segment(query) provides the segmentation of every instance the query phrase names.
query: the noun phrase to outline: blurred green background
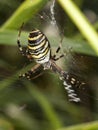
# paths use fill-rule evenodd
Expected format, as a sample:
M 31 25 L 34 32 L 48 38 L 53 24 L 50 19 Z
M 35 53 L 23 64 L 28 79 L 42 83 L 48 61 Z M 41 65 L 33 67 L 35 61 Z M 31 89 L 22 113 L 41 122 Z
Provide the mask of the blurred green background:
M 53 22 L 53 17 L 51 13 L 51 9 L 53 5 L 53 1 L 51 0 L 15 0 L 0 0 L 0 64 L 0 130 L 69 130 L 92 130 L 90 129 L 97 130 L 98 128 L 98 121 L 97 123 L 98 115 L 98 93 L 98 60 L 97 45 L 93 43 L 91 45 L 89 39 L 95 38 L 96 42 L 96 36 L 98 28 L 98 4 L 97 0 L 90 1 L 88 0 L 76 0 L 70 1 L 78 7 L 82 14 L 86 16 L 88 20 L 87 24 L 94 30 L 91 36 L 86 36 L 85 33 L 89 29 L 85 28 L 83 34 L 79 27 L 83 24 L 78 22 L 78 18 L 74 23 L 73 17 L 72 19 L 70 13 L 72 9 L 74 17 L 76 15 L 75 10 L 77 8 L 72 8 L 68 4 L 70 10 L 69 13 L 66 11 L 68 9 L 61 4 L 63 0 L 56 0 L 54 8 L 54 17 L 57 25 L 52 25 L 51 22 Z M 86 80 L 87 84 L 86 88 L 77 88 L 80 97 L 82 102 L 80 103 L 72 103 L 68 101 L 66 92 L 62 83 L 57 75 L 50 71 L 45 71 L 41 76 L 36 79 L 29 81 L 26 79 L 19 79 L 18 74 L 25 72 L 35 65 L 35 63 L 29 62 L 29 60 L 21 56 L 18 49 L 17 44 L 18 31 L 23 22 L 25 23 L 23 29 L 21 36 L 21 42 L 23 46 L 26 46 L 29 33 L 33 28 L 37 28 L 43 31 L 46 35 L 50 42 L 53 54 L 59 44 L 62 37 L 63 37 L 62 48 L 61 52 L 65 53 L 67 55 L 56 63 L 63 69 L 78 76 L 78 77 Z M 81 13 L 79 18 L 82 16 Z M 92 123 L 85 123 L 90 122 Z

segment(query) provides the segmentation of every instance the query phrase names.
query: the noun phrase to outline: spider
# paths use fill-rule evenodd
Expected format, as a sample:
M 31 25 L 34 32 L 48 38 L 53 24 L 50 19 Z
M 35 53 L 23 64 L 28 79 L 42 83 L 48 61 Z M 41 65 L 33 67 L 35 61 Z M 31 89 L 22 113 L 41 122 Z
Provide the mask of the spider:
M 65 56 L 63 54 L 58 57 L 55 55 L 60 51 L 61 47 L 60 45 L 59 45 L 54 55 L 52 55 L 51 50 L 50 43 L 48 39 L 44 33 L 37 29 L 33 29 L 29 34 L 28 40 L 28 44 L 26 48 L 21 47 L 20 38 L 22 27 L 22 25 L 19 31 L 17 42 L 19 50 L 22 55 L 27 57 L 30 60 L 34 59 L 37 64 L 33 67 L 29 71 L 25 73 L 20 75 L 20 77 L 26 77 L 27 79 L 31 79 L 33 75 L 37 73 L 37 77 L 41 74 L 40 70 L 44 70 L 49 69 L 53 71 L 54 73 L 58 73 L 60 77 L 63 81 L 63 83 L 68 94 L 69 100 L 69 101 L 80 102 L 80 99 L 73 88 L 73 86 L 80 87 L 80 86 L 85 84 L 85 83 L 80 81 L 75 78 L 75 76 L 71 75 L 67 72 L 63 71 L 56 63 L 56 61 Z

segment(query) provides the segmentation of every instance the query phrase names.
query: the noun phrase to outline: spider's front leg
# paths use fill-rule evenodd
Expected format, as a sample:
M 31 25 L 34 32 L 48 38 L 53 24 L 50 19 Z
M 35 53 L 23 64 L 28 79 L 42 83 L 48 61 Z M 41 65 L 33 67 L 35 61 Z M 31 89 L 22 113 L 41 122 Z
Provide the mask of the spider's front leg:
M 53 60 L 56 61 L 65 56 L 64 52 L 63 54 L 61 54 L 58 58 L 57 56 L 57 52 L 58 54 L 61 49 L 63 50 L 62 47 L 63 36 L 60 41 L 60 43 L 56 50 L 54 55 L 52 57 Z
M 22 55 L 23 56 L 27 56 L 26 49 L 25 48 L 21 46 L 19 38 L 18 37 L 17 42 L 19 50 Z
M 65 56 L 66 55 L 62 54 L 58 57 L 56 57 L 56 54 L 60 51 L 61 47 L 59 45 L 58 48 L 57 47 L 56 52 L 52 57 L 53 60 L 56 61 Z
M 23 23 L 24 24 L 23 22 L 22 26 L 21 26 L 18 34 L 17 43 L 19 50 L 22 55 L 22 56 L 26 56 L 29 60 L 32 60 L 32 56 L 29 54 L 28 49 L 27 47 L 22 47 L 20 40 L 21 31 L 23 27 Z
M 21 44 L 20 39 L 21 31 L 23 27 L 23 23 L 24 24 L 23 22 L 22 26 L 21 26 L 18 34 L 17 43 L 20 53 L 24 56 L 28 55 L 26 53 L 26 48 L 22 47 Z
M 29 80 L 34 79 L 41 75 L 43 73 L 41 71 L 43 70 L 43 66 L 39 64 L 36 65 L 32 68 L 30 68 L 32 69 L 26 72 L 27 73 L 21 74 L 18 76 L 21 78 L 27 78 Z

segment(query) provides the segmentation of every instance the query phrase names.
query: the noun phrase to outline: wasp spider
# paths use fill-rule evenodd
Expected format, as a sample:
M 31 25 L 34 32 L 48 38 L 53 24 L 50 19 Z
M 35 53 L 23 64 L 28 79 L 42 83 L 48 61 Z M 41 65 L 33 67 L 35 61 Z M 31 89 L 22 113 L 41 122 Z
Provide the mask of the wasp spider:
M 73 86 L 80 87 L 80 86 L 85 84 L 85 83 L 78 80 L 72 75 L 64 71 L 57 65 L 55 61 L 59 60 L 60 58 L 64 56 L 65 55 L 61 55 L 58 57 L 56 56 L 56 52 L 57 54 L 60 50 L 60 45 L 57 49 L 55 54 L 53 56 L 51 53 L 51 49 L 50 44 L 47 38 L 44 33 L 37 29 L 33 29 L 29 34 L 28 40 L 28 44 L 26 48 L 26 49 L 21 46 L 20 40 L 21 28 L 20 29 L 18 37 L 17 42 L 19 49 L 20 53 L 24 56 L 25 56 L 29 59 L 31 60 L 34 59 L 37 64 L 33 67 L 29 71 L 24 74 L 21 74 L 20 77 L 26 77 L 27 79 L 31 79 L 32 75 L 34 75 L 36 73 L 40 72 L 41 69 L 46 70 L 44 69 L 49 69 L 56 73 L 58 73 L 61 78 L 63 81 L 63 83 L 68 94 L 69 100 L 69 101 L 80 102 L 80 99 L 73 88 Z M 40 75 L 40 74 L 41 73 L 37 74 Z

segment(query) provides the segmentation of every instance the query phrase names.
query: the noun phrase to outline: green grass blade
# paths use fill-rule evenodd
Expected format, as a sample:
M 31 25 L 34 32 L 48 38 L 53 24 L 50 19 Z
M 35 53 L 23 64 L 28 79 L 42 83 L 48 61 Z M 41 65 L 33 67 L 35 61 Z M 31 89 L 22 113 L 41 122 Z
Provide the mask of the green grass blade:
M 96 56 L 96 54 L 91 47 L 87 44 L 85 43 L 87 42 L 82 41 L 78 41 L 73 39 L 67 38 L 65 37 L 63 40 L 63 41 L 62 45 L 64 50 L 66 50 L 66 48 L 69 49 L 67 48 L 72 48 L 72 51 L 79 52 L 85 54 L 93 55 Z M 0 33 L 0 44 L 7 45 L 16 45 L 17 47 L 17 43 L 18 31 L 12 30 L 1 30 Z M 24 30 L 21 35 L 21 42 L 23 45 L 27 45 L 28 32 L 24 32 Z M 60 38 L 49 37 L 48 38 L 50 42 L 52 47 L 56 47 L 58 43 L 59 39 Z
M 31 64 L 22 69 L 18 71 L 14 74 L 11 76 L 10 76 L 7 78 L 1 81 L 0 82 L 0 91 L 1 91 L 6 88 L 10 86 L 12 84 L 18 79 L 19 79 L 19 74 L 22 73 L 26 72 L 28 70 L 32 67 L 32 62 Z
M 34 14 L 35 14 L 46 4 L 48 0 L 43 0 L 45 1 L 41 0 L 27 0 L 23 2 L 20 6 L 13 14 L 2 26 L 1 29 L 15 29 L 19 28 L 22 23 L 24 22 L 25 23 L 32 18 Z
M 98 130 L 98 121 L 93 121 L 95 122 L 90 122 L 78 125 L 68 127 L 59 129 L 57 130 Z
M 58 0 L 58 1 L 61 5 L 62 7 L 66 12 L 72 20 L 74 23 L 78 28 L 83 35 L 88 41 L 88 42 L 92 48 L 93 48 L 97 55 L 98 55 L 98 35 L 92 26 L 86 18 L 79 9 L 74 3 L 72 0 Z
M 10 30 L 4 29 L 6 30 L 0 30 L 0 44 L 7 45 L 17 45 L 18 31 L 14 30 Z M 24 30 L 21 35 L 21 38 L 20 38 L 23 44 L 27 42 L 28 32 L 24 32 Z
M 46 116 L 49 120 L 51 124 L 51 125 L 54 129 L 54 130 L 58 128 L 62 127 L 62 124 L 59 118 L 55 112 L 51 105 L 46 98 L 41 92 L 36 89 L 36 87 L 32 87 L 32 83 L 31 85 L 30 82 L 24 84 L 26 85 L 28 90 L 32 96 L 33 97 L 35 98 L 42 109 Z

